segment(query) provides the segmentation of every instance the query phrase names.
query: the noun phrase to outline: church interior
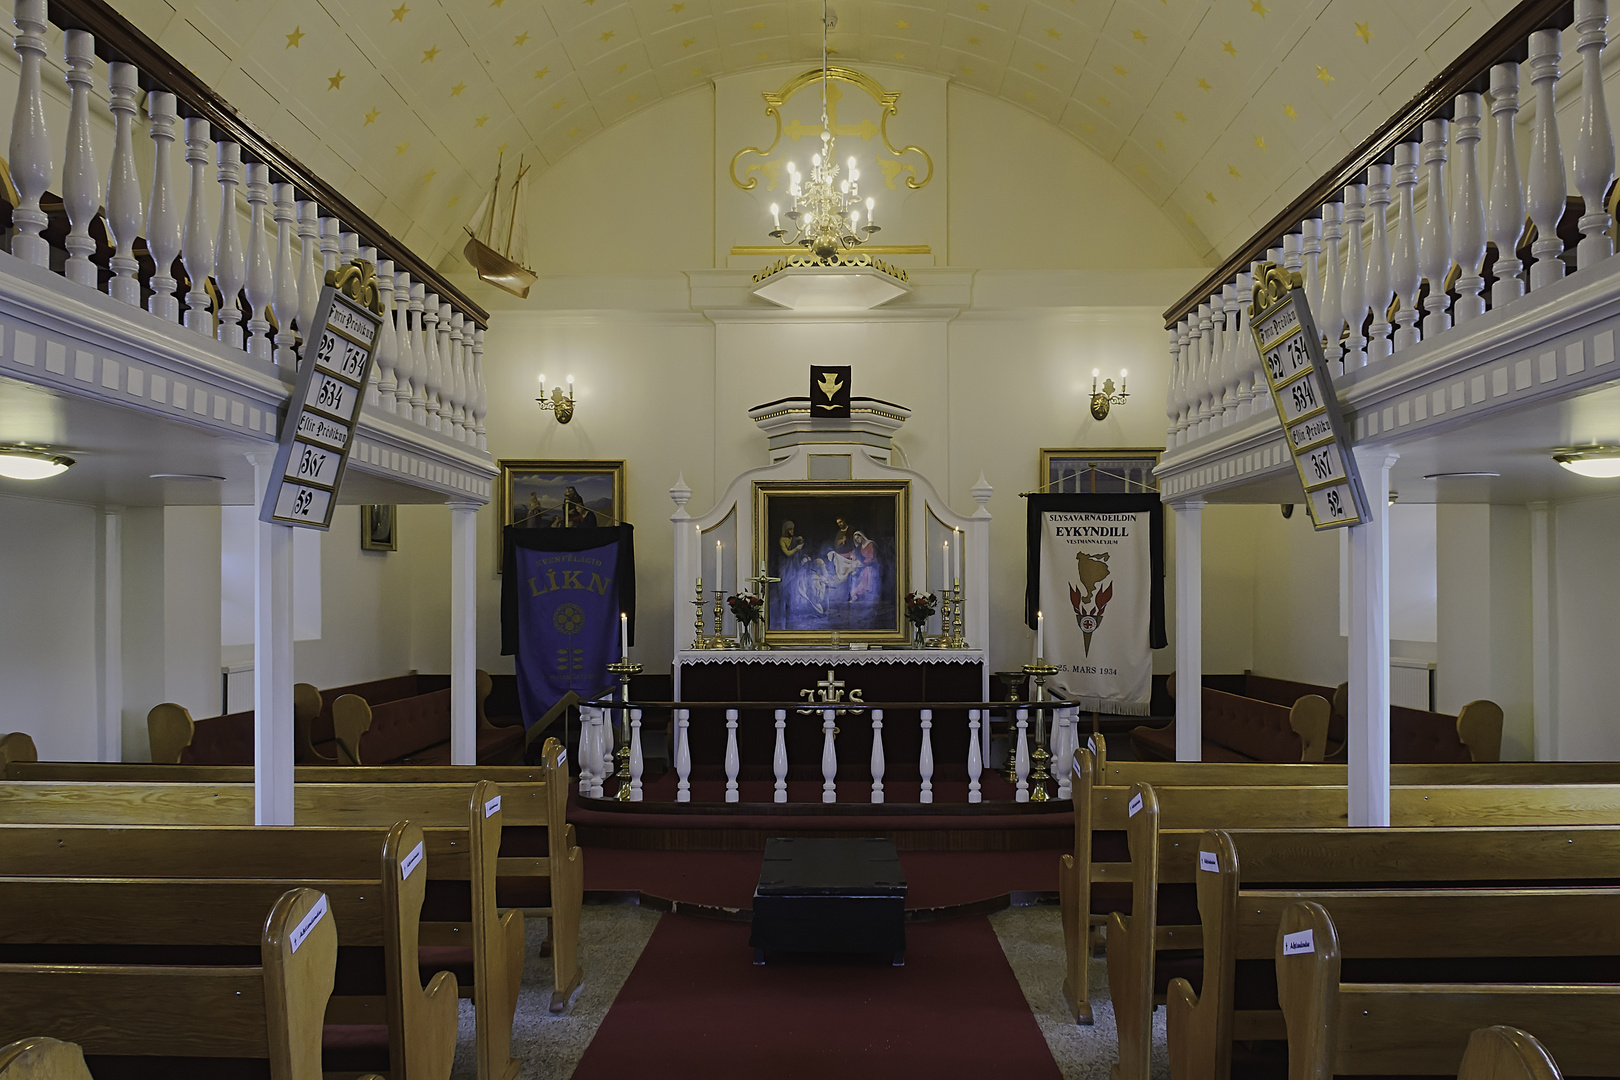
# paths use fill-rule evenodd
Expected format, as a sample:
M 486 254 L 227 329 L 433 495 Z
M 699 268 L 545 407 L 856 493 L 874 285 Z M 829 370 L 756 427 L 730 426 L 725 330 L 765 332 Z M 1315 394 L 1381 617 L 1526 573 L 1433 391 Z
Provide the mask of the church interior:
M 0 101 L 0 543 L 0 1080 L 229 1077 L 467 1080 L 879 1076 L 1524 1078 L 1620 1076 L 1620 726 L 1611 721 L 1620 493 L 1620 196 L 1614 151 L 1620 60 L 1602 0 L 396 0 L 12 0 Z

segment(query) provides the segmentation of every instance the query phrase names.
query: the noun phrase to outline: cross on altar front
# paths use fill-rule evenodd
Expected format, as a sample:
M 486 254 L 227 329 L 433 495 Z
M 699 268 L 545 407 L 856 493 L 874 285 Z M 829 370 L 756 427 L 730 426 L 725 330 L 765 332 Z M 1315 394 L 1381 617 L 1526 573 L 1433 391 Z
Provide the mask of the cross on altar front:
M 836 702 L 842 700 L 845 682 L 835 678 L 835 673 L 833 669 L 828 669 L 826 679 L 817 681 L 816 686 L 821 692 L 821 701 L 826 702 Z

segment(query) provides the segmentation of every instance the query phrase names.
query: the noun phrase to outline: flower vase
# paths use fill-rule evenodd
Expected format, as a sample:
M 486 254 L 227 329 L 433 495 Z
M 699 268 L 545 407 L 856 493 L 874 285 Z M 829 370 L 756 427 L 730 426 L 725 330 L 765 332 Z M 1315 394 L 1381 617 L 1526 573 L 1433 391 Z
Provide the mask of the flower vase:
M 755 640 L 754 623 L 750 622 L 739 622 L 738 627 L 738 648 L 744 650 L 753 650 L 757 648 Z
M 912 645 L 913 649 L 921 649 L 925 648 L 926 640 L 925 629 L 926 623 L 921 623 L 913 622 L 913 641 Z

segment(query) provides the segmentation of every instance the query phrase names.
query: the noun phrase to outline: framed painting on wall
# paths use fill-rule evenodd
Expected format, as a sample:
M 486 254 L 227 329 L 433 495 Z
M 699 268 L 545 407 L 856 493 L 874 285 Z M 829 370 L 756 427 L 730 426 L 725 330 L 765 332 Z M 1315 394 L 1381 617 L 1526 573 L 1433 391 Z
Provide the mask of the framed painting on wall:
M 397 551 L 397 506 L 390 504 L 360 504 L 361 550 Z
M 1038 491 L 1045 493 L 1121 493 L 1141 494 L 1160 490 L 1154 471 L 1162 453 L 1162 448 L 1063 448 L 1059 449 L 1043 448 L 1040 453 L 1040 474 Z
M 532 460 L 500 459 L 501 478 L 496 490 L 497 516 L 502 526 L 510 524 L 525 528 L 605 527 L 617 525 L 625 519 L 625 462 L 621 460 Z M 501 565 L 503 529 L 496 529 L 497 573 Z
M 785 646 L 830 644 L 835 634 L 841 642 L 898 643 L 905 640 L 902 599 L 908 587 L 909 481 L 763 481 L 755 483 L 754 556 L 779 582 L 770 587 L 764 623 L 766 643 Z

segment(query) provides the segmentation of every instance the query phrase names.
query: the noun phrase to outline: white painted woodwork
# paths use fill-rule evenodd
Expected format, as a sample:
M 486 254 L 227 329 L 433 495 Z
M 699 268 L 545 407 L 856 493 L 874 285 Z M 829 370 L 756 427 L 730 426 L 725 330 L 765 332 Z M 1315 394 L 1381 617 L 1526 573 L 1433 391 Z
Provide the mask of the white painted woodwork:
M 254 585 L 254 776 L 256 825 L 294 825 L 293 635 L 292 526 L 255 522 Z M 249 453 L 260 498 L 281 480 L 274 470 L 276 453 L 273 448 Z
M 919 798 L 920 803 L 929 804 L 933 803 L 933 779 L 935 764 L 931 735 L 933 714 L 931 709 L 922 709 L 920 713 L 921 743 L 919 759 L 919 773 L 921 782 Z
M 465 320 L 462 312 L 452 311 L 450 316 L 452 365 L 454 384 L 452 395 L 454 410 L 452 421 L 454 434 L 458 441 L 468 441 L 468 409 L 469 381 L 467 377 L 467 363 L 469 359 L 469 351 L 467 347 Z
M 690 781 L 691 761 L 689 741 L 690 709 L 679 709 L 675 711 L 676 717 L 676 744 L 674 757 L 677 776 L 677 802 L 690 802 Z
M 583 797 L 589 797 L 592 793 L 592 783 L 591 772 L 599 758 L 591 749 L 594 738 L 594 728 L 591 721 L 591 708 L 582 706 L 580 710 L 580 726 L 577 744 L 578 764 L 578 794 Z
M 108 506 L 97 509 L 97 700 L 96 761 L 117 762 L 122 760 L 122 709 L 124 696 L 122 626 L 123 507 Z
M 411 418 L 416 423 L 424 426 L 427 422 L 427 399 L 424 386 L 427 375 L 427 362 L 423 319 L 425 310 L 426 289 L 421 282 L 412 282 L 409 297 L 411 361 Z
M 967 756 L 968 802 L 972 804 L 982 803 L 981 779 L 982 771 L 982 759 L 980 746 L 981 732 L 981 710 L 968 710 L 969 735 Z
M 1015 714 L 1015 730 L 1014 761 L 1016 777 L 1016 787 L 1015 802 L 1026 803 L 1030 798 L 1028 777 L 1030 769 L 1030 755 L 1028 741 L 1028 708 L 1018 708 Z
M 101 200 L 99 171 L 95 161 L 89 112 L 94 62 L 94 38 L 84 30 L 67 30 L 64 35 L 65 76 L 70 92 L 69 117 L 62 175 L 62 200 L 71 227 L 64 243 L 69 254 L 64 271 L 68 280 L 90 288 L 98 288 L 97 269 L 90 257 L 97 245 L 88 230 L 97 213 Z
M 1166 448 L 1173 448 L 1176 444 L 1179 427 L 1179 398 L 1182 369 L 1180 353 L 1180 324 L 1167 330 L 1170 361 L 1166 398 L 1166 416 L 1169 422 L 1166 432 Z
M 1209 305 L 1211 315 L 1212 395 L 1212 428 L 1218 429 L 1228 426 L 1233 421 L 1236 408 L 1235 386 L 1236 378 L 1229 365 L 1228 343 L 1225 330 L 1226 314 L 1224 293 L 1218 290 L 1211 294 Z
M 414 361 L 410 332 L 410 309 L 412 286 L 409 273 L 395 269 L 394 322 L 396 337 L 395 364 L 395 406 L 390 411 L 411 419 L 412 381 L 414 377 Z
M 1387 827 L 1390 822 L 1389 785 L 1389 718 L 1390 692 L 1388 495 L 1390 468 L 1399 456 L 1385 448 L 1359 447 L 1354 450 L 1370 510 L 1368 522 L 1350 528 L 1350 631 L 1348 641 L 1348 765 L 1349 771 L 1348 822 L 1353 827 Z
M 836 786 L 837 762 L 834 738 L 834 724 L 835 711 L 827 708 L 823 713 L 823 742 L 821 764 L 823 778 L 822 803 L 836 803 Z
M 616 788 L 607 787 L 616 773 L 616 763 L 614 758 L 616 718 L 620 715 L 612 710 L 604 708 L 598 710 L 598 718 L 600 733 L 601 764 L 598 773 L 597 795 L 612 798 L 616 793 Z
M 1249 361 L 1253 346 L 1249 338 L 1249 325 L 1246 304 L 1252 301 L 1246 300 L 1236 281 L 1222 287 L 1227 296 L 1227 332 L 1236 382 L 1238 403 L 1236 417 L 1240 422 L 1254 415 L 1256 399 L 1252 383 L 1253 375 Z
M 1178 377 L 1175 389 L 1176 393 L 1177 421 L 1175 444 L 1179 446 L 1189 441 L 1189 413 L 1188 406 L 1192 377 L 1189 347 L 1189 318 L 1185 317 L 1178 324 L 1176 330 L 1176 346 L 1179 357 L 1177 365 Z
M 1057 799 L 1068 799 L 1072 797 L 1072 764 L 1076 748 L 1076 732 L 1077 710 L 1073 708 L 1057 709 L 1052 768 L 1057 779 Z
M 182 220 L 179 213 L 171 166 L 171 149 L 175 137 L 176 101 L 173 93 L 154 91 L 147 95 L 149 134 L 153 144 L 153 174 L 145 226 L 145 237 L 154 261 L 154 274 L 150 282 L 153 293 L 148 302 L 148 311 L 167 321 L 178 321 L 178 304 L 174 294 L 176 282 L 172 274 L 172 262 L 180 254 Z M 206 333 L 212 334 L 211 324 Z M 197 182 L 194 170 L 193 185 Z
M 441 409 L 441 395 L 443 384 L 443 369 L 439 352 L 438 326 L 440 307 L 437 294 L 424 292 L 423 319 L 423 341 L 424 345 L 422 374 L 425 420 L 428 430 L 438 432 L 442 430 Z
M 1527 167 L 1528 212 L 1537 229 L 1537 237 L 1530 248 L 1534 260 L 1530 275 L 1530 287 L 1537 290 L 1564 277 L 1563 244 L 1557 233 L 1557 225 L 1565 209 L 1567 193 L 1564 159 L 1555 105 L 1555 85 L 1560 73 L 1561 46 L 1559 30 L 1539 30 L 1530 35 L 1528 64 L 1536 102 L 1531 149 Z
M 1452 255 L 1461 272 L 1456 284 L 1458 298 L 1453 306 L 1453 318 L 1457 326 L 1485 312 L 1483 265 L 1487 241 L 1484 196 L 1479 175 L 1478 155 L 1484 99 L 1477 92 L 1457 95 L 1453 112 L 1456 144 L 1455 209 L 1452 228 L 1453 244 Z
M 477 631 L 478 617 L 477 594 L 477 513 L 481 504 L 470 501 L 452 501 L 449 506 L 451 539 L 450 563 L 451 681 L 451 743 L 452 765 L 477 765 Z
M 882 740 L 883 718 L 883 710 L 875 709 L 871 711 L 871 722 L 873 741 L 870 761 L 872 780 L 870 801 L 874 804 L 882 804 L 884 800 L 883 778 L 886 766 Z
M 360 256 L 359 234 L 341 229 L 339 235 L 339 267 L 349 265 Z
M 629 760 L 630 782 L 630 801 L 639 802 L 644 800 L 643 776 L 644 772 L 644 756 L 642 744 L 642 710 L 633 708 L 630 712 L 630 753 Z
M 1201 573 L 1202 569 L 1201 524 L 1203 501 L 1194 499 L 1178 502 L 1172 505 L 1176 532 L 1176 699 L 1176 755 L 1178 761 L 1201 761 L 1202 614 L 1201 609 Z
M 336 270 L 340 264 L 339 234 L 342 230 L 341 222 L 337 218 L 322 217 L 319 222 L 319 234 L 318 245 L 321 256 L 323 279 L 325 274 Z
M 1449 300 L 1445 287 L 1445 280 L 1452 266 L 1451 219 L 1448 204 L 1449 175 L 1446 167 L 1448 156 L 1449 122 L 1442 117 L 1424 122 L 1422 150 L 1427 179 L 1425 214 L 1419 244 L 1420 271 L 1429 284 L 1422 330 L 1423 339 L 1432 339 L 1450 328 L 1451 320 L 1447 310 Z
M 1600 58 L 1606 43 L 1606 26 L 1608 19 L 1608 0 L 1575 0 L 1573 26 L 1578 32 L 1577 49 L 1582 59 L 1581 113 L 1573 154 L 1574 186 L 1584 200 L 1584 211 L 1579 220 L 1582 237 L 1577 249 L 1577 267 L 1584 269 L 1613 254 L 1613 243 L 1608 234 L 1612 219 L 1603 202 L 1615 172 L 1615 148 L 1607 112 Z
M 1416 142 L 1406 142 L 1395 146 L 1395 163 L 1393 172 L 1396 226 L 1392 248 L 1390 285 L 1399 307 L 1394 319 L 1396 326 L 1392 342 L 1392 351 L 1397 353 L 1417 343 L 1418 296 L 1421 285 L 1418 228 L 1415 216 L 1414 191 L 1417 183 L 1421 145 Z
M 1198 415 L 1198 434 L 1201 438 L 1209 435 L 1219 427 L 1219 382 L 1214 370 L 1211 305 L 1206 301 L 1198 307 L 1197 344 L 1199 358 Z
M 221 141 L 217 146 L 217 177 L 221 190 L 220 224 L 217 236 L 214 278 L 220 293 L 218 339 L 229 347 L 244 348 L 244 341 L 238 297 L 246 276 L 245 257 L 238 230 L 237 188 L 242 180 L 242 169 L 239 144 Z
M 737 738 L 738 711 L 733 708 L 725 711 L 726 731 L 726 744 L 724 762 L 726 780 L 725 799 L 727 803 L 739 802 L 738 779 L 740 760 Z
M 1336 375 L 1342 371 L 1340 363 L 1340 338 L 1344 327 L 1343 278 L 1341 267 L 1340 243 L 1343 235 L 1343 208 L 1340 203 L 1332 202 L 1323 205 L 1322 214 L 1325 260 L 1323 275 L 1322 298 L 1319 329 L 1323 336 L 1324 354 L 1330 374 Z
M 1515 250 L 1525 227 L 1525 200 L 1516 147 L 1515 121 L 1519 108 L 1519 67 L 1515 62 L 1493 65 L 1490 71 L 1490 106 L 1494 124 L 1494 161 L 1487 213 L 1487 237 L 1498 249 L 1493 269 L 1496 280 L 1491 289 L 1491 308 L 1497 308 L 1525 294 L 1524 283 L 1519 275 L 1523 265 Z
M 320 291 L 324 285 L 324 276 L 318 257 L 319 233 L 319 207 L 315 202 L 306 200 L 298 202 L 299 270 L 299 301 L 297 328 L 301 342 L 311 340 L 311 329 L 319 302 Z M 312 335 L 318 343 L 319 335 Z
M 459 439 L 455 420 L 457 408 L 455 374 L 458 361 L 455 336 L 452 332 L 452 307 L 441 300 L 439 307 L 439 321 L 438 330 L 440 363 L 442 375 L 440 395 L 441 431 L 448 436 Z
M 274 219 L 276 223 L 276 253 L 274 267 L 274 297 L 272 305 L 277 325 L 275 336 L 275 363 L 285 374 L 295 373 L 297 365 L 295 322 L 300 311 L 299 276 L 293 249 L 293 240 L 297 226 L 294 185 L 278 182 L 272 189 Z
M 273 262 L 265 226 L 265 212 L 270 196 L 269 167 L 262 163 L 251 163 L 246 166 L 246 190 L 250 213 L 245 259 L 246 275 L 245 290 L 248 303 L 247 326 L 249 333 L 247 351 L 257 359 L 268 362 L 273 360 L 268 309 L 274 298 Z
M 1536 760 L 1559 760 L 1557 613 L 1554 520 L 1548 502 L 1529 503 L 1530 535 L 1531 639 L 1533 755 Z
M 1308 217 L 1301 222 L 1301 256 L 1305 295 L 1314 320 L 1320 328 L 1322 322 L 1322 298 L 1323 278 L 1320 267 L 1323 245 L 1323 221 L 1318 217 Z
M 1366 184 L 1352 184 L 1343 188 L 1343 241 L 1346 253 L 1344 278 L 1340 296 L 1348 329 L 1343 360 L 1344 371 L 1348 372 L 1367 365 L 1366 340 L 1363 331 L 1369 308 L 1362 226 L 1366 215 Z
M 487 450 L 487 441 L 485 423 L 488 407 L 488 391 L 483 371 L 482 356 L 484 345 L 484 328 L 478 327 L 474 333 L 473 356 L 478 394 L 477 417 L 477 450 Z
M 1247 270 L 1239 272 L 1234 289 L 1236 296 L 1240 298 L 1239 311 L 1240 328 L 1237 339 L 1239 369 L 1244 372 L 1242 379 L 1247 384 L 1250 401 L 1250 414 L 1268 408 L 1269 391 L 1265 382 L 1258 350 L 1253 340 L 1246 308 L 1240 299 L 1248 296 L 1252 303 L 1253 273 Z
M 13 40 L 20 64 L 9 151 L 9 165 L 12 181 L 19 195 L 19 204 L 13 211 L 12 255 L 34 265 L 49 267 L 49 249 L 42 233 L 49 219 L 40 207 L 40 199 L 49 186 L 54 172 L 41 83 L 41 66 L 46 52 L 47 0 L 15 0 L 14 21 L 18 32 Z
M 785 738 L 786 718 L 786 711 L 779 709 L 774 711 L 774 721 L 775 739 L 773 755 L 773 770 L 775 779 L 773 797 L 774 803 L 786 803 L 788 798 L 787 791 L 788 759 Z
M 379 392 L 380 366 L 375 361 L 370 369 L 364 393 L 364 403 L 375 406 L 379 403 Z M 380 265 L 377 248 L 367 245 L 360 248 L 360 258 L 372 266 L 374 270 Z M 392 292 L 391 283 L 385 294 L 379 279 L 378 286 L 379 299 L 384 305 L 384 311 L 391 310 L 387 305 Z M 381 350 L 382 339 L 392 338 L 392 333 L 381 333 L 378 344 L 378 349 L 374 351 L 374 361 Z M 385 322 L 384 327 L 391 331 L 391 325 Z
M 114 275 L 108 290 L 115 299 L 131 306 L 140 306 L 140 291 L 138 276 L 139 264 L 133 253 L 133 244 L 140 230 L 142 218 L 142 197 L 135 153 L 133 129 L 137 110 L 138 72 L 134 66 L 116 61 L 108 64 L 109 106 L 114 118 L 114 145 L 107 186 L 105 222 L 113 248 L 109 264 Z
M 189 191 L 183 232 L 176 232 L 177 245 L 189 282 L 184 323 L 189 328 L 209 338 L 215 337 L 216 329 L 207 283 L 214 270 L 215 240 L 207 215 L 208 184 L 218 182 L 207 175 L 214 150 L 210 123 L 202 118 L 188 118 L 185 122 L 185 158 L 189 167 Z M 166 262 L 160 258 L 157 263 L 165 272 L 173 263 L 171 256 Z M 175 289 L 173 277 L 167 279 L 170 293 Z M 149 230 L 147 242 L 152 243 L 152 235 Z M 166 145 L 161 152 L 167 157 Z
M 395 371 L 398 355 L 398 336 L 394 327 L 395 299 L 395 274 L 393 261 L 380 259 L 377 264 L 377 283 L 384 314 L 384 321 L 380 329 L 376 352 L 376 375 L 371 403 L 380 406 L 386 413 L 394 413 L 396 409 L 395 392 L 397 388 Z

